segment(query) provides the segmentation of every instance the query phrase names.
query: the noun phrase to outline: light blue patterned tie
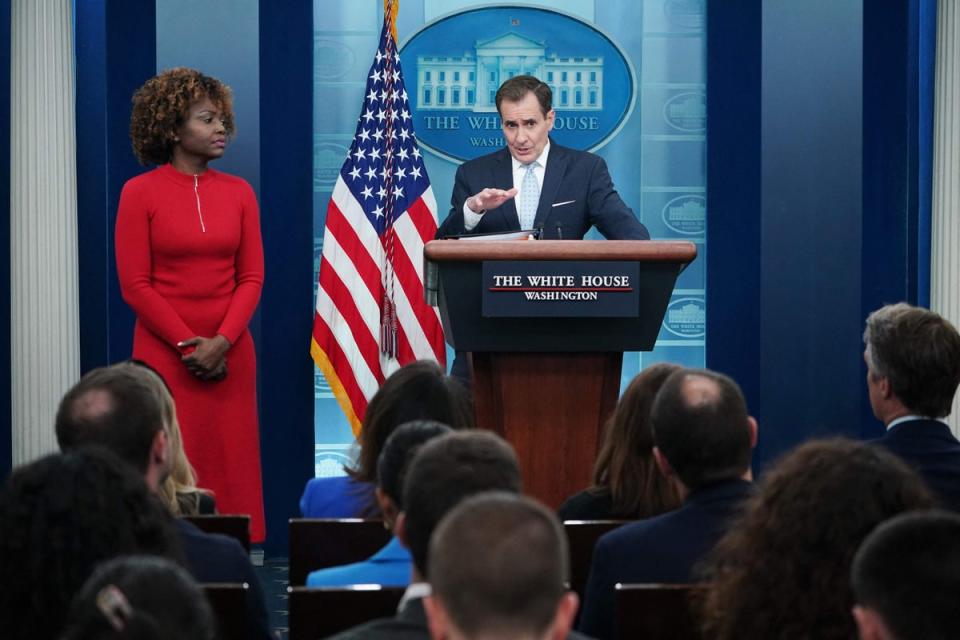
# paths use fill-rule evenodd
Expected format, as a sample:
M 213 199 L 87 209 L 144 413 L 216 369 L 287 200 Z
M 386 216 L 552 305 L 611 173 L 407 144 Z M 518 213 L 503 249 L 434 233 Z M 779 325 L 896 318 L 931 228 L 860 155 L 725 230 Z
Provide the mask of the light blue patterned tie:
M 521 183 L 521 198 L 519 210 L 520 226 L 522 230 L 532 229 L 534 224 L 540 196 L 540 188 L 538 184 L 534 170 L 539 164 L 535 161 L 526 165 L 522 165 L 526 170 Z

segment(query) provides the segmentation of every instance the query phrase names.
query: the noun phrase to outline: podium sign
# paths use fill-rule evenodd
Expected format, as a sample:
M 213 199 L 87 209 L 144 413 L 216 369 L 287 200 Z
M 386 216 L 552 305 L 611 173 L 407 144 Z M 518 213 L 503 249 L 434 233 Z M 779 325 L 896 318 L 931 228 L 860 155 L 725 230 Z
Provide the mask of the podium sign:
M 483 288 L 482 317 L 637 317 L 639 310 L 639 298 L 637 286 L 639 267 L 638 263 L 586 261 L 483 261 L 482 266 Z

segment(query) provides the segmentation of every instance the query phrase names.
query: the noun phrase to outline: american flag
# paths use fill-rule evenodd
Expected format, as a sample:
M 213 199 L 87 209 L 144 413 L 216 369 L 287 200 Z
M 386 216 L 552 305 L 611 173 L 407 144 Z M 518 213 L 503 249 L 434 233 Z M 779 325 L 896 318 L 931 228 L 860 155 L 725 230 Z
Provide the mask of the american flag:
M 327 209 L 311 348 L 316 365 L 321 369 L 355 433 L 359 432 L 367 404 L 385 378 L 399 367 L 419 359 L 432 359 L 445 366 L 444 336 L 438 312 L 423 300 L 423 248 L 437 230 L 437 206 L 416 140 L 392 25 L 395 13 L 387 10 L 376 56 L 369 72 L 361 114 L 347 159 L 343 165 Z

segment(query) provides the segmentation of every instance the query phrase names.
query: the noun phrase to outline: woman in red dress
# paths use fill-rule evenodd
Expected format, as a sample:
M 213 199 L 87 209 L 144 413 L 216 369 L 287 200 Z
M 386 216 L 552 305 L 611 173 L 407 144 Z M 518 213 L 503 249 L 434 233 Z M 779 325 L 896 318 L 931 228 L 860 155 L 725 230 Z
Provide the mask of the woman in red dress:
M 185 450 L 198 475 L 198 485 L 213 490 L 220 512 L 250 514 L 252 541 L 262 541 L 265 535 L 260 464 L 256 392 L 256 364 L 254 346 L 247 325 L 259 301 L 263 278 L 263 257 L 257 202 L 251 186 L 243 179 L 207 168 L 209 161 L 222 157 L 228 137 L 234 132 L 231 90 L 217 80 L 190 69 L 176 67 L 148 80 L 134 95 L 130 132 L 134 153 L 143 165 L 154 164 L 158 167 L 127 181 L 121 194 L 115 233 L 117 268 L 123 297 L 137 315 L 132 357 L 146 361 L 168 381 L 175 399 Z

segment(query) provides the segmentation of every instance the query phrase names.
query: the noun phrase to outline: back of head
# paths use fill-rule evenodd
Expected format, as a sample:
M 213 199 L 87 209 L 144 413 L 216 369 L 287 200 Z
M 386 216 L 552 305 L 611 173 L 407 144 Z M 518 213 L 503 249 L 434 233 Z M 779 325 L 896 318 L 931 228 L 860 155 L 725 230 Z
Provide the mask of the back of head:
M 513 449 L 502 439 L 491 432 L 475 430 L 469 430 L 438 437 L 425 444 L 410 464 L 404 484 L 405 539 L 410 549 L 415 566 L 423 576 L 429 576 L 427 554 L 430 537 L 443 517 L 466 497 L 485 491 L 502 491 L 518 493 L 522 490 L 519 466 Z
M 632 380 L 621 397 L 606 427 L 594 471 L 594 491 L 610 494 L 614 512 L 623 518 L 645 518 L 675 508 L 679 505 L 680 498 L 673 484 L 658 471 L 653 459 L 653 433 L 650 423 L 650 412 L 657 393 L 667 378 L 681 367 L 668 363 L 657 363 L 645 369 Z
M 541 637 L 552 622 L 569 576 L 567 539 L 555 515 L 530 498 L 498 492 L 487 492 L 464 500 L 445 517 L 436 530 L 430 544 L 430 579 L 433 596 L 440 600 L 452 623 L 467 638 Z
M 884 307 L 868 315 L 864 336 L 868 366 L 871 376 L 887 378 L 895 395 L 912 414 L 936 419 L 948 415 L 960 380 L 960 334 L 947 320 L 933 311 L 901 303 Z
M 378 458 L 388 437 L 400 424 L 416 420 L 434 420 L 445 424 L 454 429 L 471 428 L 475 425 L 469 394 L 460 382 L 449 376 L 435 362 L 423 360 L 406 365 L 388 377 L 369 403 L 364 419 L 363 428 L 359 437 L 361 447 L 357 467 L 348 471 L 354 479 L 366 482 L 376 482 Z
M 855 601 L 861 606 L 875 611 L 896 640 L 946 640 L 957 636 L 958 622 L 956 595 L 960 592 L 960 515 L 939 511 L 903 514 L 881 524 L 867 537 L 854 558 L 851 573 Z
M 681 482 L 690 490 L 712 482 L 740 477 L 749 469 L 752 446 L 752 434 L 744 397 L 738 385 L 726 375 L 707 370 L 684 369 L 669 375 L 657 395 L 650 416 L 656 446 L 668 461 Z
M 140 366 L 130 363 L 123 363 L 89 371 L 62 399 L 56 417 L 56 434 L 62 452 L 88 445 L 97 445 L 108 449 L 142 473 L 147 470 L 152 445 L 157 432 L 164 428 L 164 404 L 161 381 L 158 387 L 156 375 Z
M 894 455 L 874 445 L 839 438 L 807 442 L 787 454 L 763 476 L 757 492 L 748 502 L 741 517 L 735 521 L 713 551 L 708 575 L 713 579 L 706 603 L 708 637 L 723 639 L 746 637 L 806 637 L 815 630 L 819 637 L 855 637 L 855 627 L 850 612 L 853 604 L 849 584 L 850 563 L 861 542 L 879 523 L 904 511 L 931 508 L 935 502 L 921 478 Z
M 399 510 L 403 510 L 403 484 L 410 462 L 425 443 L 432 439 L 452 432 L 451 428 L 437 421 L 420 420 L 401 424 L 389 437 L 378 460 L 378 485 L 382 490 L 394 503 Z
M 48 456 L 14 471 L 0 495 L 0 569 L 4 578 L 0 585 L 0 620 L 4 621 L 4 638 L 52 638 L 59 629 L 70 601 L 98 563 L 121 554 L 148 553 L 180 558 L 179 544 L 171 518 L 135 471 L 107 451 L 92 447 L 73 452 Z
M 215 631 L 213 615 L 202 590 L 186 571 L 168 560 L 154 556 L 126 556 L 109 561 L 99 566 L 73 601 L 63 640 L 212 640 Z

